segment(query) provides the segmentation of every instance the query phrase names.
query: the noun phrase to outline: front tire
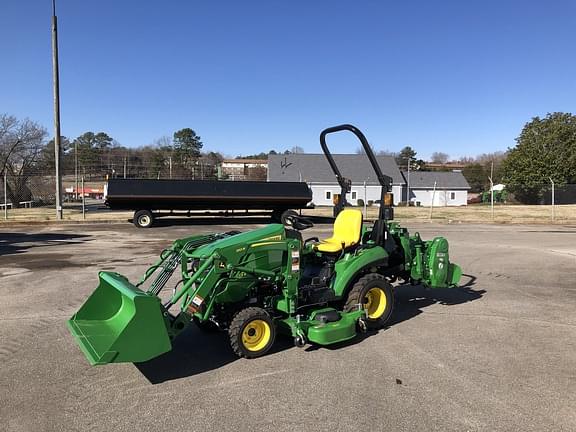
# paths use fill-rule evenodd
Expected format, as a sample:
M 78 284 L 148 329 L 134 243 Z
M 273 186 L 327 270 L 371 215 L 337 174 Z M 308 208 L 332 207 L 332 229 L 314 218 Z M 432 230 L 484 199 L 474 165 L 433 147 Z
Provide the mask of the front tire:
M 276 334 L 276 330 L 273 320 L 265 310 L 257 307 L 248 307 L 237 313 L 233 319 L 228 330 L 231 346 L 234 352 L 238 357 L 249 358 L 256 358 L 265 355 L 270 349 L 274 343 Z
M 344 310 L 349 311 L 357 310 L 358 304 L 362 304 L 367 314 L 367 323 L 370 328 L 374 329 L 383 327 L 390 318 L 394 307 L 394 300 L 393 287 L 382 275 L 375 273 L 371 273 L 362 277 L 354 284 L 349 293 L 346 302 Z

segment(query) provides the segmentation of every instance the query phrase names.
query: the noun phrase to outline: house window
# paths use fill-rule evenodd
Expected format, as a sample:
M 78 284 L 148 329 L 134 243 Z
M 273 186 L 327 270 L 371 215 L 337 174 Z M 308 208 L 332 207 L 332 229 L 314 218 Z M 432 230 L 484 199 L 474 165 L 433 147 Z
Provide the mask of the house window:
M 327 191 L 326 190 L 325 195 L 326 200 L 330 200 L 332 199 L 332 195 L 331 191 Z
M 357 198 L 357 193 L 356 191 L 352 191 L 351 194 L 351 198 L 352 200 L 356 200 Z
M 450 198 L 451 200 L 455 200 L 456 194 L 455 196 L 455 192 L 451 192 L 450 194 Z

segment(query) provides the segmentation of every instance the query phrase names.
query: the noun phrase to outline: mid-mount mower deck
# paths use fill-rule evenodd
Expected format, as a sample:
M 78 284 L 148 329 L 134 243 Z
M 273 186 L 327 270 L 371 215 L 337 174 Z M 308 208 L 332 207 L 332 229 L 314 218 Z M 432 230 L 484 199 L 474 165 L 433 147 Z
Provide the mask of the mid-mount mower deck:
M 324 130 L 320 136 L 321 146 L 341 187 L 332 236 L 323 240 L 302 237 L 302 231 L 312 226 L 311 222 L 291 211 L 283 216 L 283 224 L 272 224 L 254 231 L 199 235 L 177 240 L 161 254 L 159 261 L 150 268 L 135 286 L 119 273 L 99 272 L 100 285 L 68 323 L 70 330 L 90 363 L 94 365 L 123 362 L 144 362 L 171 350 L 175 337 L 193 321 L 203 330 L 224 330 L 228 332 L 232 349 L 239 357 L 254 358 L 264 355 L 271 348 L 278 332 L 292 337 L 297 347 L 309 343 L 327 345 L 351 339 L 360 331 L 384 326 L 390 317 L 394 306 L 393 281 L 419 283 L 432 288 L 456 286 L 461 276 L 461 269 L 449 261 L 447 241 L 441 237 L 424 242 L 417 233 L 412 236 L 393 219 L 392 197 L 390 193 L 390 178 L 383 175 L 365 136 L 353 125 L 341 125 Z M 357 136 L 364 148 L 382 187 L 382 196 L 379 218 L 373 223 L 364 223 L 361 212 L 347 207 L 346 195 L 350 190 L 350 181 L 342 177 L 326 144 L 326 134 L 348 130 Z M 159 295 L 178 267 L 181 275 L 168 301 L 162 302 Z

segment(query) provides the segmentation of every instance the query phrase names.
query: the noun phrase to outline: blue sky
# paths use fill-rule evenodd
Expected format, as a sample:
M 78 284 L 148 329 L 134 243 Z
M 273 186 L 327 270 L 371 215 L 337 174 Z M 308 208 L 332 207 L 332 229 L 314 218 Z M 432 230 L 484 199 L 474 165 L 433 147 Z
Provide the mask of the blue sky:
M 61 72 L 62 134 L 72 138 L 86 131 L 105 131 L 126 146 L 142 145 L 187 126 L 200 133 L 207 149 L 234 155 L 301 146 L 308 152 L 319 152 L 318 133 L 325 127 L 346 122 L 360 126 L 375 148 L 396 151 L 409 144 L 425 159 L 434 151 L 443 151 L 454 157 L 501 150 L 513 145 L 522 127 L 532 117 L 554 111 L 575 112 L 576 96 L 576 1 L 532 1 L 295 1 L 286 2 L 264 1 L 84 1 L 58 0 Z M 2 0 L 0 11 L 0 43 L 2 55 L 0 71 L 0 111 L 34 119 L 52 131 L 50 28 L 51 0 Z M 350 137 L 340 136 L 331 140 L 335 152 L 353 152 L 358 146 Z

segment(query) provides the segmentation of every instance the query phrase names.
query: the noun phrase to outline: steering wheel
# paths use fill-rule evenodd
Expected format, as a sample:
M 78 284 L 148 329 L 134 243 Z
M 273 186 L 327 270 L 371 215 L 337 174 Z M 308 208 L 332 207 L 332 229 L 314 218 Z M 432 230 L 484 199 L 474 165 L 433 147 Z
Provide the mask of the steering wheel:
M 310 228 L 314 226 L 310 220 L 298 215 L 295 211 L 289 211 L 284 214 L 282 218 L 283 218 L 283 224 L 289 227 L 291 227 L 299 231 L 304 230 Z

